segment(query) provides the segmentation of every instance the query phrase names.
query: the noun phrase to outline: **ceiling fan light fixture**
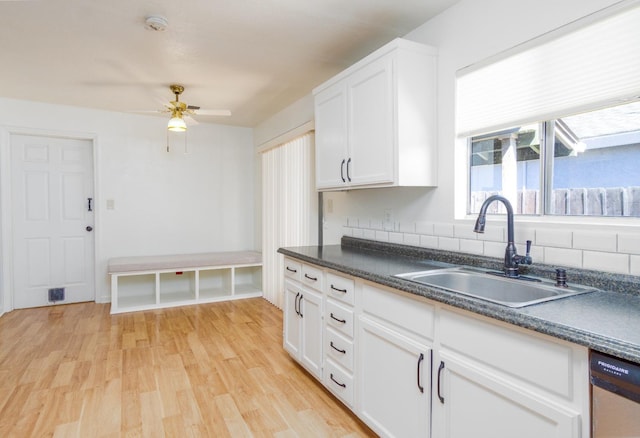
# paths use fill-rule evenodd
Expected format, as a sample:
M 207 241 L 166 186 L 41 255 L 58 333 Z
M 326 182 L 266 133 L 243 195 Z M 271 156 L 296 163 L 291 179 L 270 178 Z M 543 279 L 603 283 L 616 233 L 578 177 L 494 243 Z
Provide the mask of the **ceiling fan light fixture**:
M 183 118 L 177 115 L 173 115 L 175 116 L 171 118 L 168 123 L 168 130 L 176 132 L 182 132 L 186 131 L 187 127 L 187 126 Z

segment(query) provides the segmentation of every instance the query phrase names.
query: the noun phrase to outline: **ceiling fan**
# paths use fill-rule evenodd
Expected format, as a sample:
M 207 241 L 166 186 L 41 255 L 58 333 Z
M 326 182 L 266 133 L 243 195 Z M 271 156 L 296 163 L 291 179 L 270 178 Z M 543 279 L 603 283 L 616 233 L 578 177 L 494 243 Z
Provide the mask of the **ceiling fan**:
M 231 112 L 228 110 L 202 110 L 199 106 L 189 105 L 179 100 L 180 95 L 184 92 L 184 86 L 177 84 L 171 84 L 169 87 L 172 92 L 175 96 L 175 100 L 169 102 L 169 104 L 165 104 L 166 109 L 162 112 L 171 112 L 171 118 L 168 124 L 168 130 L 180 132 L 187 130 L 187 121 L 191 124 L 197 124 L 197 123 L 192 116 L 204 115 L 217 116 L 230 116 Z

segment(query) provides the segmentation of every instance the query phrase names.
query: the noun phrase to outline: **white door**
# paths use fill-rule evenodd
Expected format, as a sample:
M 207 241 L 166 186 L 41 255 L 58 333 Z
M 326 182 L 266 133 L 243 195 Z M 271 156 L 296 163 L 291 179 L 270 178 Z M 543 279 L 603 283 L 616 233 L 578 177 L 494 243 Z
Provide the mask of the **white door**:
M 357 376 L 359 380 L 358 390 L 360 394 L 360 415 L 369 426 L 382 436 L 393 437 L 429 437 L 430 432 L 431 370 L 431 351 L 427 346 L 419 344 L 397 332 L 376 323 L 366 318 L 360 318 L 359 335 L 359 360 Z
M 14 308 L 38 307 L 60 302 L 65 303 L 95 300 L 94 271 L 94 241 L 92 229 L 94 224 L 93 185 L 93 148 L 91 140 L 83 140 L 23 135 L 11 135 L 12 177 L 13 261 L 13 290 Z M 50 300 L 49 289 L 64 288 L 64 300 Z
M 394 179 L 394 124 L 393 83 L 392 60 L 388 57 L 383 57 L 357 72 L 350 79 L 348 88 L 349 128 L 349 140 L 350 150 L 348 172 L 350 182 L 354 185 L 393 183 Z
M 347 172 L 347 134 L 346 97 L 344 84 L 339 82 L 315 96 L 315 119 L 316 135 L 315 139 L 316 149 L 316 188 L 321 189 L 326 188 L 343 187 L 349 184 Z

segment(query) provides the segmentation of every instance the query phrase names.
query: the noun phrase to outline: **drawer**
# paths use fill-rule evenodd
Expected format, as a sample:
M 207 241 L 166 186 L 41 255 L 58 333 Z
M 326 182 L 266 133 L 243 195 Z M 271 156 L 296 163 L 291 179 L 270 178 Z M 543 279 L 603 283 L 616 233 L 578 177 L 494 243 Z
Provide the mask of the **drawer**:
M 324 349 L 326 356 L 349 371 L 353 371 L 354 363 L 354 347 L 353 342 L 335 332 L 331 328 L 327 328 L 325 332 L 325 344 Z
M 348 407 L 353 408 L 354 392 L 354 380 L 352 376 L 346 372 L 342 370 L 330 360 L 325 361 L 324 376 L 324 384 L 330 391 L 345 403 Z
M 325 315 L 325 320 L 326 324 L 352 339 L 354 335 L 354 314 L 352 310 L 345 307 L 330 299 L 326 300 Z
M 322 292 L 323 278 L 323 272 L 320 268 L 305 264 L 302 264 L 301 278 L 301 282 L 306 285 L 321 292 Z
M 487 320 L 454 312 L 443 310 L 440 316 L 439 325 L 442 349 L 456 352 L 461 355 L 486 365 L 493 372 L 500 372 L 520 381 L 526 381 L 537 389 L 543 389 L 551 393 L 560 395 L 568 399 L 572 399 L 574 390 L 572 383 L 574 353 L 570 345 L 527 330 L 511 326 L 506 326 Z
M 289 258 L 284 258 L 284 278 L 288 278 L 292 279 L 296 281 L 300 281 L 301 277 L 302 268 L 302 264 L 299 262 Z
M 362 292 L 362 303 L 364 313 L 375 316 L 380 319 L 393 324 L 399 328 L 414 334 L 424 339 L 433 340 L 435 321 L 435 309 L 433 305 L 425 301 L 420 297 L 414 296 L 404 292 L 389 289 L 387 290 L 368 284 L 364 284 Z
M 326 282 L 326 295 L 351 305 L 354 305 L 354 279 L 341 276 L 331 273 L 327 273 Z

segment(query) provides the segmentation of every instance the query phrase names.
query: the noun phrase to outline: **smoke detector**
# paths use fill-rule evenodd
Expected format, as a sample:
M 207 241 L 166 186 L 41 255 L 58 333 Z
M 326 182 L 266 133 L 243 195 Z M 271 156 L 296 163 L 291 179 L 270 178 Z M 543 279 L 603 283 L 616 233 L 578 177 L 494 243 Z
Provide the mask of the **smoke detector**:
M 145 29 L 153 31 L 161 32 L 165 31 L 168 25 L 168 21 L 165 17 L 152 15 L 145 18 Z

